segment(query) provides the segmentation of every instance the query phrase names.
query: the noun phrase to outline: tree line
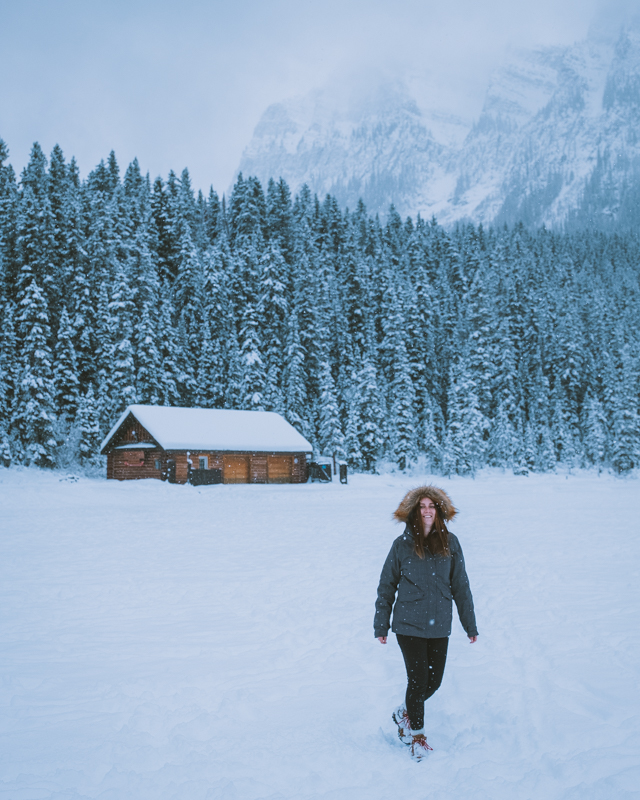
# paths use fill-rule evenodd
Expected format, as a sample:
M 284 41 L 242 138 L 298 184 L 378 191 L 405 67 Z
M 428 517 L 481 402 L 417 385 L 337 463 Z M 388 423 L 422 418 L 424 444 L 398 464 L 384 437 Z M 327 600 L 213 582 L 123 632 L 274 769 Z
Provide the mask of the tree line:
M 76 164 L 56 146 L 48 159 L 37 143 L 19 180 L 8 162 L 7 146 L 0 139 L 0 462 L 51 467 L 75 461 L 95 462 L 99 443 L 119 414 L 130 403 L 270 410 L 281 413 L 312 443 L 316 454 L 334 454 L 359 470 L 374 471 L 384 459 L 404 469 L 419 459 L 428 470 L 469 475 L 487 464 L 520 472 L 553 470 L 557 465 L 610 467 L 621 474 L 635 468 L 638 458 L 640 248 L 635 233 L 529 231 L 522 225 L 489 229 L 466 223 L 447 231 L 434 220 L 401 219 L 392 206 L 384 222 L 359 203 L 354 210 L 342 209 L 334 197 L 317 198 L 304 186 L 294 198 L 285 181 L 270 180 L 266 189 L 255 178 L 239 175 L 228 198 L 193 191 L 188 171 L 151 181 L 134 159 L 122 176 L 113 152 L 82 181 Z

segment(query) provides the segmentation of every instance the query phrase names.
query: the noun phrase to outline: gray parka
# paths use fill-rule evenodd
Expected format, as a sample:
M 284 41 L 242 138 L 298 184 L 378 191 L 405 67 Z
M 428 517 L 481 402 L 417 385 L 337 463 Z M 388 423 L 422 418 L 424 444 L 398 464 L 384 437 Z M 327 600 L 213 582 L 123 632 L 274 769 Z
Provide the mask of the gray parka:
M 455 601 L 462 626 L 469 637 L 478 635 L 471 592 L 461 547 L 456 535 L 449 533 L 450 556 L 431 555 L 425 547 L 425 556 L 422 560 L 415 552 L 412 536 L 408 528 L 394 542 L 383 567 L 378 588 L 374 626 L 374 637 L 386 636 L 390 626 L 391 612 L 393 606 L 393 622 L 391 627 L 394 633 L 426 638 L 448 637 L 451 633 L 452 613 L 452 599 Z M 394 607 L 396 590 L 398 594 Z

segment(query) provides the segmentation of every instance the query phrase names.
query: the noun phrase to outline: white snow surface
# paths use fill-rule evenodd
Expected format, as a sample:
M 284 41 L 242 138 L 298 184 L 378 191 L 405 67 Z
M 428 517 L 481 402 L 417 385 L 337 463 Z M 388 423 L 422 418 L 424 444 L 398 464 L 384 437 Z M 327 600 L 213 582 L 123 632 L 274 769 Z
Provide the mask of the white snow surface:
M 640 785 L 640 638 L 637 631 L 640 551 L 638 481 L 588 474 L 517 477 L 487 472 L 476 479 L 353 475 L 348 485 L 179 486 L 153 481 L 61 480 L 60 473 L 0 469 L 0 639 L 2 650 L 0 730 L 0 798 L 11 800 L 261 800 L 520 799 L 623 800 L 637 796 Z M 480 639 L 472 646 L 455 620 L 443 686 L 426 705 L 426 731 L 434 753 L 416 764 L 398 739 L 389 715 L 405 693 L 404 665 L 394 635 L 384 647 L 372 637 L 373 604 L 382 562 L 399 530 L 390 515 L 407 489 L 431 479 L 449 491 L 461 513 L 452 526 L 462 542 L 476 606 Z
M 103 441 L 100 450 L 104 448 L 130 412 L 165 450 L 181 449 L 233 451 L 288 452 L 312 452 L 312 445 L 280 415 L 274 412 L 216 409 L 169 407 L 136 404 L 128 406 Z

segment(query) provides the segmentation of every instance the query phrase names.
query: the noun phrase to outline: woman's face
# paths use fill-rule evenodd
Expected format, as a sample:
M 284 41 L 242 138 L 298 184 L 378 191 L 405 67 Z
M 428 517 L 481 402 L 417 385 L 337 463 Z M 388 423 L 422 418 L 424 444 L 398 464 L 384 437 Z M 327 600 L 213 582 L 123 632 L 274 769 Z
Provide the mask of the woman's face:
M 420 511 L 422 518 L 425 535 L 430 532 L 434 524 L 436 516 L 436 508 L 434 502 L 429 498 L 423 498 L 420 502 Z

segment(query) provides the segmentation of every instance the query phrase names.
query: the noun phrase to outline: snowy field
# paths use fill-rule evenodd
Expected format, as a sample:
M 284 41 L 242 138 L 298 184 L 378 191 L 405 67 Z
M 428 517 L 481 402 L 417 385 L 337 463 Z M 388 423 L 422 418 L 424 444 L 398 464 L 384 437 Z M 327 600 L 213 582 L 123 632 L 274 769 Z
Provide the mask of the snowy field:
M 277 800 L 524 799 L 619 800 L 640 796 L 640 634 L 635 627 L 640 609 L 640 483 L 604 475 L 530 476 L 484 475 L 476 479 L 438 479 L 462 512 L 452 527 L 462 542 L 475 599 L 480 639 L 472 646 L 455 620 L 443 687 L 427 704 L 426 729 L 434 751 L 428 760 L 416 764 L 398 740 L 389 714 L 404 695 L 404 671 L 395 636 L 383 647 L 372 636 L 373 605 L 380 568 L 398 529 L 389 517 L 404 492 L 425 479 L 396 476 L 354 476 L 348 485 L 179 487 L 155 482 L 60 481 L 61 473 L 0 470 L 0 643 L 2 650 L 0 729 L 0 798 L 11 800 Z

